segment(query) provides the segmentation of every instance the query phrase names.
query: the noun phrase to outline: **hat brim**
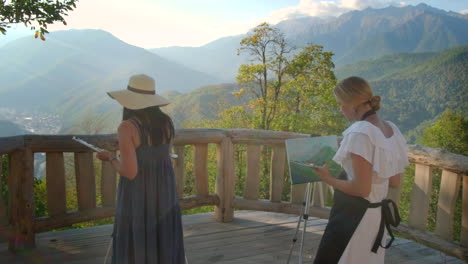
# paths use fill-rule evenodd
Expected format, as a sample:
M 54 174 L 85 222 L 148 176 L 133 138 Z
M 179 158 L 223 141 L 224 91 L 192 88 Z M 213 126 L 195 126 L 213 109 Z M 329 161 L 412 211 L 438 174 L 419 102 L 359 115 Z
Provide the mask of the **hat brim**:
M 170 103 L 167 99 L 159 95 L 155 94 L 154 95 L 150 94 L 141 94 L 137 93 L 127 90 L 118 90 L 120 91 L 106 92 L 109 96 L 117 101 L 126 108 L 134 110 L 141 109 L 153 106 L 165 106 Z

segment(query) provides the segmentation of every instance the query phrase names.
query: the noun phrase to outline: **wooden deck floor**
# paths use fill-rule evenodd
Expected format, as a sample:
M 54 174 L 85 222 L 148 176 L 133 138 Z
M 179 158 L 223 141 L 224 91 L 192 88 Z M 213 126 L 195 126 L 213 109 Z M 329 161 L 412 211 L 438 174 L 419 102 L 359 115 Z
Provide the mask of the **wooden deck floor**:
M 285 264 L 288 254 L 290 245 L 297 223 L 297 216 L 273 213 L 252 211 L 235 211 L 235 221 L 228 223 L 219 223 L 214 221 L 211 213 L 184 216 L 184 229 L 187 257 L 190 264 L 204 264 L 215 263 L 230 264 L 277 263 Z M 37 248 L 20 256 L 9 254 L 6 243 L 0 244 L 0 263 L 14 264 L 19 263 L 63 263 L 74 264 L 103 263 L 110 238 L 112 225 L 37 234 Z M 455 258 L 446 256 L 437 251 L 405 239 L 397 239 L 392 248 L 387 251 L 385 263 L 406 264 L 418 264 L 447 263 L 452 264 L 465 263 Z M 313 218 L 308 221 L 305 248 L 306 263 L 311 263 L 321 236 L 326 225 L 327 220 Z M 291 263 L 297 263 L 297 250 Z

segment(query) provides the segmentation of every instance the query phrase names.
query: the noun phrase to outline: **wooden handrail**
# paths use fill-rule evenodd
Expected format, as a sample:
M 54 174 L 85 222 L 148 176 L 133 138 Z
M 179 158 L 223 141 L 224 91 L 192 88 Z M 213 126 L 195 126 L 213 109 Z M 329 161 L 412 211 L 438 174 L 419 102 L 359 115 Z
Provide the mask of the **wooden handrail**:
M 244 129 L 181 129 L 176 131 L 176 136 L 173 143 L 175 153 L 180 157 L 174 161 L 177 189 L 183 210 L 206 205 L 215 205 L 215 216 L 218 221 L 227 222 L 234 218 L 234 208 L 289 213 L 299 213 L 303 197 L 304 185 L 291 186 L 290 201 L 282 201 L 283 185 L 287 169 L 284 141 L 290 138 L 307 137 L 311 135 L 297 133 Z M 116 186 L 116 172 L 106 163 L 102 163 L 101 207 L 96 205 L 96 189 L 94 177 L 93 156 L 89 149 L 71 140 L 72 135 L 27 135 L 0 139 L 0 156 L 6 154 L 10 160 L 9 188 L 11 201 L 9 211 L 10 226 L 17 237 L 10 245 L 12 249 L 20 246 L 16 242 L 23 240 L 34 246 L 34 233 L 67 226 L 74 223 L 112 216 L 114 212 Z M 468 157 L 443 150 L 408 144 L 409 161 L 416 164 L 414 185 L 411 195 L 409 222 L 396 230 L 402 235 L 424 243 L 463 260 L 467 260 L 468 236 L 468 202 Z M 34 219 L 33 182 L 32 154 L 36 152 L 45 152 L 47 156 L 47 184 L 49 211 L 49 216 Z M 64 196 L 64 180 L 63 155 L 66 151 L 74 153 L 79 207 L 77 211 L 67 212 L 63 202 L 55 198 Z M 433 191 L 432 180 L 432 168 L 442 168 L 441 183 L 439 193 L 436 227 L 435 233 L 428 233 L 426 229 L 430 198 Z M 235 173 L 235 149 L 240 143 L 246 150 L 246 175 L 243 197 L 235 196 L 234 187 L 237 177 Z M 329 187 L 314 183 L 313 200 L 310 215 L 327 218 L 330 210 L 324 203 Z M 266 145 L 271 150 L 270 182 L 269 197 L 259 197 L 261 163 Z M 113 151 L 118 151 L 116 134 L 110 135 L 78 135 L 84 139 L 100 147 Z M 194 167 L 194 186 L 189 186 L 196 192 L 195 196 L 183 197 L 185 174 L 185 155 L 193 155 Z M 454 211 L 460 188 L 462 188 L 462 227 L 460 243 L 452 242 Z M 208 162 L 210 144 L 217 145 L 217 168 L 214 192 L 210 194 Z M 194 153 L 185 153 L 185 145 L 194 145 Z M 392 190 L 394 200 L 399 200 L 399 190 Z M 430 241 L 428 234 L 432 234 L 436 238 Z

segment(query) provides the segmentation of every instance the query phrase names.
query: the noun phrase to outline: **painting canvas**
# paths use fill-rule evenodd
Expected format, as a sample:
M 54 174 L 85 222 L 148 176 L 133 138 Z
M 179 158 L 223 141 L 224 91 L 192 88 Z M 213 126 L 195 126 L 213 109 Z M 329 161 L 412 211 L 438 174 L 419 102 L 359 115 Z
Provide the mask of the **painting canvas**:
M 286 140 L 286 147 L 291 180 L 291 184 L 297 184 L 320 181 L 320 179 L 313 169 L 306 164 L 313 164 L 319 166 L 327 164 L 331 174 L 335 177 L 338 177 L 342 170 L 341 166 L 334 162 L 332 159 L 338 148 L 337 136 L 322 136 L 320 137 L 300 138 L 290 139 Z

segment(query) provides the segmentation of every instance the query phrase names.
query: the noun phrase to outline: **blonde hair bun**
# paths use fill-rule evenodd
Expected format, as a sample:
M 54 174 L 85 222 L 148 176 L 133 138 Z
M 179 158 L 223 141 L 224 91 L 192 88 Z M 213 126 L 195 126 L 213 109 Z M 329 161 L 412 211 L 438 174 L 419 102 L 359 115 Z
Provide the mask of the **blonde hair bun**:
M 380 105 L 381 97 L 379 96 L 372 96 L 372 98 L 370 100 L 370 105 L 372 109 L 372 110 L 377 111 L 380 109 Z

